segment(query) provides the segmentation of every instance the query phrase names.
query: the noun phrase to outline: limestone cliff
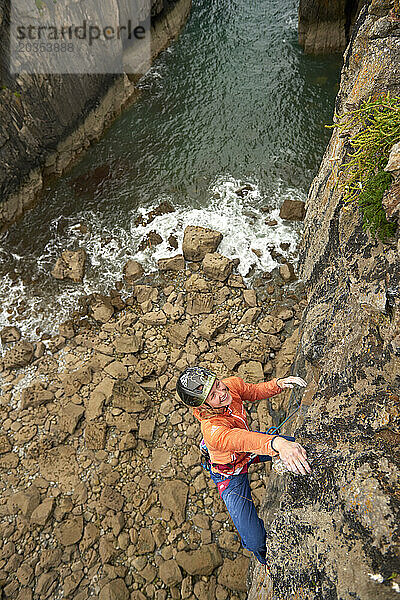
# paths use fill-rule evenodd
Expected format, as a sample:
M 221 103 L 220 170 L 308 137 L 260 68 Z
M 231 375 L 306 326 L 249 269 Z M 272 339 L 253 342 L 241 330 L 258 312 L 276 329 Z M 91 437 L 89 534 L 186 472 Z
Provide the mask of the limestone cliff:
M 138 93 L 133 81 L 126 75 L 102 74 L 80 75 L 10 75 L 8 68 L 10 6 L 8 0 L 0 0 L 0 123 L 0 232 L 21 215 L 25 208 L 34 201 L 43 184 L 44 178 L 64 172 L 77 156 L 99 137 L 105 128 Z M 186 20 L 191 6 L 191 0 L 152 0 L 152 11 L 151 52 L 153 58 L 176 37 Z M 120 19 L 131 19 L 135 27 L 136 16 L 144 0 L 133 3 L 122 0 L 107 0 L 99 4 L 94 3 L 90 14 L 94 20 L 96 11 L 120 11 Z M 72 21 L 79 3 L 69 1 Z
M 310 189 L 301 258 L 301 271 L 308 297 L 308 306 L 303 316 L 295 371 L 309 382 L 300 413 L 292 428 L 307 450 L 313 466 L 313 475 L 302 478 L 291 475 L 271 477 L 262 513 L 267 523 L 271 578 L 266 578 L 258 566 L 254 567 L 249 598 L 328 600 L 386 600 L 399 598 L 400 572 L 399 547 L 400 543 L 399 492 L 398 482 L 400 429 L 400 266 L 399 247 L 394 241 L 384 245 L 365 232 L 357 209 L 343 210 L 342 195 L 335 185 L 337 171 L 347 155 L 346 140 L 334 131 L 319 171 Z M 345 54 L 340 87 L 335 110 L 340 114 L 369 96 L 389 92 L 393 95 L 400 94 L 400 24 L 388 0 L 374 0 L 362 8 Z

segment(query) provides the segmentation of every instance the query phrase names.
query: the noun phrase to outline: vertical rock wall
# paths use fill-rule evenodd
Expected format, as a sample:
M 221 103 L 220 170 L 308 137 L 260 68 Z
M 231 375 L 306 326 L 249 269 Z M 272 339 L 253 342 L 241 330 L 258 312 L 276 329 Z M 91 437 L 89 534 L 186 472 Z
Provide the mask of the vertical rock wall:
M 81 75 L 22 75 L 11 76 L 8 71 L 8 30 L 10 6 L 8 0 L 0 0 L 0 74 L 1 78 L 0 95 L 0 231 L 5 228 L 22 214 L 25 208 L 33 202 L 42 187 L 44 178 L 63 173 L 82 151 L 99 138 L 105 128 L 121 111 L 124 106 L 135 99 L 137 92 L 134 83 L 125 75 L 103 74 Z M 175 38 L 188 18 L 192 0 L 158 0 L 152 2 L 152 54 L 153 58 Z M 101 11 L 114 8 L 126 17 L 132 16 L 134 25 L 138 2 L 132 4 L 126 0 L 107 0 L 109 7 L 101 6 Z M 71 2 L 71 13 L 75 10 L 76 3 Z
M 340 191 L 335 186 L 338 168 L 346 158 L 346 141 L 334 131 L 320 168 L 309 192 L 301 257 L 301 271 L 308 297 L 308 305 L 303 316 L 295 371 L 309 382 L 298 417 L 291 427 L 297 438 L 307 449 L 314 472 L 307 477 L 271 476 L 262 512 L 267 527 L 271 577 L 267 577 L 255 564 L 248 599 L 300 600 L 387 600 L 400 598 L 400 509 L 398 479 L 400 460 L 400 236 L 384 245 L 365 232 L 357 209 L 344 210 Z M 341 114 L 371 95 L 400 93 L 400 23 L 387 0 L 374 0 L 362 9 L 345 54 L 336 111 Z
M 319 54 L 337 52 L 343 52 L 348 42 L 351 28 L 356 15 L 361 7 L 365 2 L 365 0 L 300 0 L 299 9 L 299 23 L 298 27 L 299 43 L 304 49 L 306 53 Z

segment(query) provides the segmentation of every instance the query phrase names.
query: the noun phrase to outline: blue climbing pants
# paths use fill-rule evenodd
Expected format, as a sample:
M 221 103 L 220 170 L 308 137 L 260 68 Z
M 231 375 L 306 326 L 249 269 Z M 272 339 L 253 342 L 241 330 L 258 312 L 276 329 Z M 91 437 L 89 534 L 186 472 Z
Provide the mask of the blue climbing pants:
M 252 498 L 247 469 L 246 471 L 237 475 L 224 476 L 210 471 L 211 478 L 217 486 L 220 496 L 224 502 L 235 526 L 241 538 L 243 547 L 252 552 L 257 560 L 262 564 L 267 564 L 266 555 L 266 532 L 263 521 L 259 518 Z M 262 462 L 266 462 L 272 460 L 270 456 L 262 455 L 264 456 L 257 456 L 247 464 Z M 289 436 L 281 436 L 293 442 L 294 438 Z

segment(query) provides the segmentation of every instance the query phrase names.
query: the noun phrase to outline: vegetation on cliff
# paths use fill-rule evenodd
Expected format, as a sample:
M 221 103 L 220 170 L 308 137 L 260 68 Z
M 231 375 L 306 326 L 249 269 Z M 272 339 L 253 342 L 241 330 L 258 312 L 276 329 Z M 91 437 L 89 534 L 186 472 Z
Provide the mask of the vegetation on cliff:
M 356 202 L 362 211 L 364 227 L 384 240 L 393 235 L 397 225 L 388 221 L 382 203 L 383 195 L 390 186 L 391 182 L 391 175 L 385 171 L 390 152 L 394 144 L 400 141 L 400 97 L 392 97 L 388 95 L 375 98 L 371 97 L 360 104 L 359 108 L 336 117 L 337 121 L 331 127 L 338 127 L 341 137 L 348 137 L 348 160 L 343 163 L 339 169 L 338 184 L 344 193 L 343 199 L 346 206 Z

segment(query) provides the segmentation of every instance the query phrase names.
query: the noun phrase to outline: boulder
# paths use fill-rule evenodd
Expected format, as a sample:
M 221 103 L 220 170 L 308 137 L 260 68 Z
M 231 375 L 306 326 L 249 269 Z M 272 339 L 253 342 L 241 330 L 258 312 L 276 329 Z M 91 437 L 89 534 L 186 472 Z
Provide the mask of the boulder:
M 127 379 L 128 375 L 128 371 L 126 366 L 122 362 L 118 361 L 113 361 L 107 365 L 103 370 L 114 379 L 123 380 Z
M 55 535 L 60 545 L 65 546 L 70 546 L 78 542 L 82 538 L 83 530 L 83 519 L 80 515 L 76 517 L 71 517 L 61 523 L 56 525 L 55 530 Z
M 132 260 L 128 260 L 124 267 L 123 271 L 123 275 L 125 280 L 128 284 L 131 284 L 138 279 L 144 274 L 144 270 L 141 264 L 136 261 L 131 259 Z
M 72 402 L 69 402 L 62 408 L 59 420 L 59 426 L 60 430 L 70 434 L 74 432 L 81 418 L 85 411 L 84 406 L 77 405 Z
M 82 282 L 84 275 L 86 257 L 86 253 L 84 249 L 79 249 L 76 251 L 64 251 L 61 256 L 57 260 L 52 272 L 53 277 L 60 280 L 69 279 L 75 282 Z
M 197 332 L 199 335 L 207 340 L 210 340 L 218 334 L 223 332 L 226 328 L 229 322 L 229 319 L 227 313 L 222 313 L 220 314 L 212 314 L 205 318 L 201 323 L 197 330 Z
M 170 480 L 172 481 L 167 481 L 162 484 L 159 495 L 161 503 L 164 509 L 170 510 L 177 525 L 182 524 L 185 519 L 186 503 L 189 489 L 187 484 L 180 480 Z
M 111 398 L 113 407 L 121 409 L 129 413 L 138 413 L 147 409 L 147 407 L 151 405 L 151 397 L 139 384 L 129 379 L 124 381 L 120 381 L 114 385 L 113 392 Z
M 187 226 L 184 233 L 184 237 L 182 247 L 183 254 L 186 260 L 191 261 L 199 261 L 203 260 L 206 254 L 215 252 L 223 237 L 223 236 L 220 232 L 210 229 L 197 226 Z
M 114 308 L 109 298 L 98 294 L 96 294 L 93 300 L 90 305 L 91 309 L 91 313 L 94 319 L 102 323 L 106 323 L 110 320 L 114 313 Z
M 178 565 L 176 561 L 171 559 L 161 563 L 159 567 L 159 578 L 163 581 L 165 585 L 169 586 L 173 586 L 179 584 L 182 580 L 182 575 Z
M 260 329 L 265 333 L 274 335 L 282 331 L 284 324 L 283 320 L 273 316 L 266 316 L 258 324 Z
M 295 221 L 304 220 L 305 214 L 305 203 L 299 200 L 285 199 L 280 209 L 280 218 L 286 220 Z
M 155 287 L 147 285 L 135 285 L 134 287 L 133 294 L 139 304 L 141 304 L 149 300 L 156 302 L 158 298 L 158 289 Z
M 5 326 L 0 332 L 0 338 L 3 343 L 11 343 L 19 341 L 21 338 L 21 334 L 20 330 L 16 327 L 12 326 Z
M 158 267 L 160 271 L 179 271 L 184 270 L 185 267 L 183 255 L 179 254 L 178 255 L 168 258 L 158 260 Z
M 145 419 L 140 421 L 139 427 L 139 431 L 138 435 L 139 439 L 142 439 L 147 441 L 151 441 L 153 438 L 155 426 L 155 420 L 156 419 L 153 418 L 149 419 Z
M 187 339 L 190 333 L 191 329 L 188 323 L 184 322 L 185 323 L 180 323 L 171 325 L 164 331 L 168 339 L 174 346 L 179 347 L 184 346 Z
M 233 560 L 227 558 L 225 559 L 221 570 L 218 576 L 218 583 L 233 591 L 243 592 L 247 591 L 246 581 L 249 564 L 249 558 L 242 556 L 240 556 Z
M 193 274 L 188 279 L 185 284 L 185 288 L 187 292 L 211 292 L 213 287 L 211 283 L 207 281 L 202 277 L 198 274 Z
M 85 444 L 86 448 L 93 450 L 101 450 L 105 448 L 106 434 L 107 428 L 105 424 L 96 422 L 88 423 L 87 421 L 85 428 L 84 434 L 85 440 Z
M 279 273 L 282 278 L 285 282 L 289 282 L 295 280 L 296 278 L 294 267 L 289 263 L 287 263 L 279 266 Z
M 49 498 L 44 500 L 41 504 L 34 509 L 31 515 L 30 520 L 31 523 L 43 526 L 45 525 L 50 517 L 53 510 L 54 504 L 54 498 Z
M 116 578 L 106 584 L 100 591 L 99 600 L 129 600 L 130 594 L 128 589 L 123 579 L 120 578 Z
M 130 334 L 123 334 L 115 337 L 113 343 L 115 350 L 118 354 L 132 354 L 138 352 L 142 347 L 143 343 L 140 337 L 136 335 Z
M 27 366 L 32 361 L 34 352 L 34 346 L 29 342 L 25 340 L 21 340 L 15 344 L 12 348 L 5 353 L 2 360 L 4 369 L 14 369 Z
M 141 528 L 138 537 L 135 550 L 136 554 L 140 555 L 154 552 L 155 546 L 155 542 L 152 534 L 150 529 L 145 528 Z
M 7 503 L 7 507 L 10 514 L 15 514 L 16 511 L 20 510 L 23 516 L 29 519 L 35 509 L 39 506 L 40 502 L 40 495 L 38 490 L 36 486 L 32 485 L 23 490 L 12 495 L 8 498 Z
M 141 317 L 140 321 L 146 325 L 151 327 L 152 326 L 165 325 L 167 321 L 167 318 L 165 314 L 162 310 L 158 311 L 152 311 L 145 314 Z
M 216 544 L 206 544 L 197 550 L 186 552 L 182 551 L 176 553 L 176 563 L 191 575 L 209 575 L 218 567 L 222 565 L 223 560 Z
M 228 278 L 231 273 L 233 269 L 233 261 L 232 261 L 218 253 L 207 253 L 204 258 L 202 264 L 203 269 L 204 273 L 212 279 L 219 281 L 224 281 Z
M 213 295 L 210 293 L 192 292 L 187 293 L 187 313 L 191 315 L 195 315 L 207 313 L 211 313 L 214 304 Z
M 238 371 L 239 376 L 247 383 L 256 383 L 264 381 L 264 374 L 262 364 L 259 362 L 253 361 L 248 362 L 244 362 L 239 366 Z
M 226 346 L 218 346 L 217 353 L 219 357 L 223 362 L 228 369 L 232 371 L 241 362 L 241 358 L 237 352 L 231 348 L 229 348 Z
M 253 308 L 257 306 L 257 296 L 255 290 L 251 289 L 247 289 L 243 291 L 243 297 L 246 304 L 251 308 Z
M 103 489 L 100 498 L 100 504 L 116 512 L 121 511 L 124 503 L 124 497 L 115 489 L 111 486 L 107 485 Z

